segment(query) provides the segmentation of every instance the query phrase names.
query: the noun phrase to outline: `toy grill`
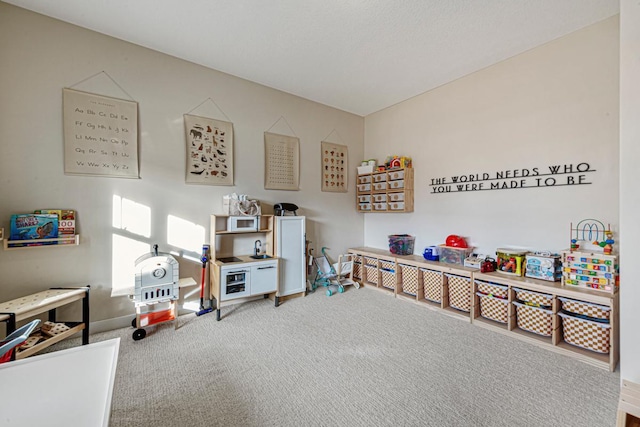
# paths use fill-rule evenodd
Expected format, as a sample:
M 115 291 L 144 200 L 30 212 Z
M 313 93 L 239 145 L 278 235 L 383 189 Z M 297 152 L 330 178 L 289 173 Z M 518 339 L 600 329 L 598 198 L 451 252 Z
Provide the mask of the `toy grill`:
M 153 252 L 146 254 L 138 258 L 135 263 L 136 272 L 135 281 L 135 289 L 133 299 L 136 304 L 152 304 L 161 302 L 177 300 L 179 297 L 179 267 L 177 261 L 171 255 L 164 253 L 157 253 L 157 246 Z

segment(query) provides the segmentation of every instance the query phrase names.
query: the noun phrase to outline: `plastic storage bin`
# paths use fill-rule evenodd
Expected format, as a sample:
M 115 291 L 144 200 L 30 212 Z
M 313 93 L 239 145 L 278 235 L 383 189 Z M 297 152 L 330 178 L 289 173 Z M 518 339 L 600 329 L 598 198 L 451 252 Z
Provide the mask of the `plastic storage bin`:
M 609 353 L 610 349 L 610 324 L 597 322 L 585 319 L 574 317 L 564 313 L 558 313 L 562 320 L 562 324 L 564 340 L 568 343 L 573 345 L 600 353 Z
M 475 283 L 477 287 L 477 291 L 486 295 L 489 295 L 504 299 L 508 298 L 508 286 L 501 285 L 476 279 L 475 278 Z
M 471 283 L 470 278 L 449 274 L 446 274 L 448 281 L 448 285 L 449 305 L 452 307 L 465 312 L 470 312 L 471 302 Z
M 415 296 L 417 295 L 418 287 L 418 268 L 413 266 L 403 265 L 401 264 L 398 266 L 400 274 L 402 289 L 403 293 Z
M 442 303 L 443 279 L 443 273 L 439 271 L 432 270 L 421 268 L 419 270 L 422 276 L 422 280 L 424 292 L 424 297 L 428 300 L 433 302 Z
M 513 303 L 516 308 L 516 320 L 519 328 L 536 334 L 548 337 L 552 335 L 552 321 L 553 315 L 551 310 L 541 308 L 527 305 L 514 301 Z
M 439 261 L 444 263 L 460 265 L 463 266 L 465 258 L 466 258 L 473 252 L 473 248 L 461 248 L 451 247 L 444 245 L 439 245 Z
M 508 319 L 508 300 L 477 292 L 480 302 L 480 315 L 485 318 L 506 324 Z
M 415 237 L 405 234 L 399 235 L 388 235 L 389 245 L 389 249 L 392 254 L 399 255 L 411 255 L 414 251 Z
M 525 276 L 548 281 L 560 281 L 562 277 L 562 263 L 560 254 L 540 253 L 530 253 L 526 255 Z
M 396 274 L 394 270 L 390 270 L 382 269 L 380 271 L 381 281 L 381 285 L 384 287 L 395 291 L 396 287 Z
M 370 283 L 373 284 L 377 285 L 378 281 L 378 270 L 377 266 L 373 266 L 367 265 L 365 267 L 365 273 L 366 275 L 365 280 Z
M 497 267 L 496 271 L 504 274 L 516 276 L 523 276 L 524 272 L 524 262 L 527 251 L 511 249 L 496 249 L 497 261 Z
M 526 305 L 535 307 L 539 307 L 549 309 L 552 307 L 552 302 L 553 298 L 552 295 L 535 292 L 521 289 L 517 288 L 513 288 L 516 294 L 516 299 Z
M 558 297 L 561 302 L 562 309 L 570 314 L 575 314 L 608 321 L 610 320 L 611 307 L 599 305 L 581 301 Z

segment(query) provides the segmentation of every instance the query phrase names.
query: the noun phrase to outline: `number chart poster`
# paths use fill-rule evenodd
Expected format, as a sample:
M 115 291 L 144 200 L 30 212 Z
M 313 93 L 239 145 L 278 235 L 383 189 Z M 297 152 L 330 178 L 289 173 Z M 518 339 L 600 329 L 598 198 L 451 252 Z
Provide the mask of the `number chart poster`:
M 186 182 L 196 184 L 223 185 L 233 185 L 233 123 L 208 118 L 185 114 L 184 119 L 187 144 L 187 165 Z
M 295 137 L 264 132 L 265 144 L 265 189 L 292 190 L 299 190 L 299 139 Z
M 89 93 L 66 88 L 63 88 L 64 155 L 65 174 L 76 175 L 89 175 L 128 178 L 139 178 L 138 153 L 138 103 Z
M 324 141 L 321 142 L 322 160 L 322 182 L 321 191 L 326 192 L 347 192 L 346 178 L 347 176 L 347 146 Z

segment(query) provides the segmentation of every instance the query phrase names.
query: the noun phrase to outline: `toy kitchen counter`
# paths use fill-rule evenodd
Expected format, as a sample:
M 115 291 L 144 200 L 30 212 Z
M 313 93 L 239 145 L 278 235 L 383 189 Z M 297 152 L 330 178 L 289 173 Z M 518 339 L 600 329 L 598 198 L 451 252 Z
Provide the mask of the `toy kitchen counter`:
M 279 258 L 263 254 L 258 255 L 243 255 L 217 258 L 211 265 L 210 273 L 211 275 L 210 298 L 216 300 L 216 308 L 217 320 L 220 320 L 220 309 L 225 302 L 235 303 L 261 296 L 268 298 L 270 294 L 274 294 L 278 291 L 279 269 Z M 279 306 L 279 298 L 275 296 L 275 306 Z

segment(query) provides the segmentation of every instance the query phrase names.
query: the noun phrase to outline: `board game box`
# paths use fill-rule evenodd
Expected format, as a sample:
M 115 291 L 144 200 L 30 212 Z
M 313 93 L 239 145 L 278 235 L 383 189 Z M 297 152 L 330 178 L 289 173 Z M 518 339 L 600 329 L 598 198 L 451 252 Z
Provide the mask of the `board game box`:
M 54 238 L 58 238 L 58 216 L 55 214 L 15 214 L 11 216 L 10 225 L 10 240 L 33 240 Z M 39 242 L 38 244 L 43 244 L 44 242 Z M 55 242 L 45 242 L 47 243 L 57 243 Z
M 34 211 L 37 214 L 53 214 L 57 215 L 58 221 L 58 237 L 62 238 L 65 237 L 72 237 L 76 234 L 75 227 L 75 210 L 53 209 L 42 209 Z M 58 244 L 75 244 L 74 240 L 59 241 Z

